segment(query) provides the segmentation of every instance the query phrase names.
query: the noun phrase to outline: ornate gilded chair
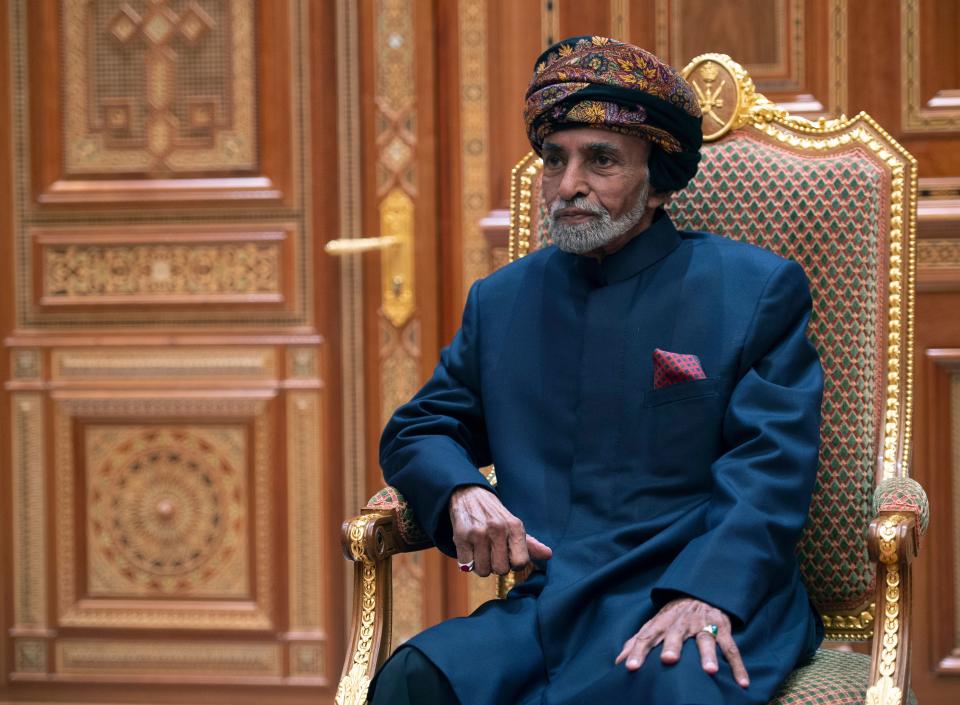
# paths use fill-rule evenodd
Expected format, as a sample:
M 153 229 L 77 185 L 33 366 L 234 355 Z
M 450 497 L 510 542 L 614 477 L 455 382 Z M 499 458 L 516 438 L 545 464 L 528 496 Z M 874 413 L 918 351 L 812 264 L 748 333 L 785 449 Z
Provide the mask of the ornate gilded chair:
M 909 691 L 910 564 L 929 519 L 924 491 L 909 476 L 912 377 L 914 250 L 917 173 L 915 160 L 867 115 L 813 122 L 789 116 L 758 94 L 744 69 L 724 55 L 704 55 L 692 61 L 682 72 L 694 86 L 703 107 L 705 142 L 700 173 L 667 207 L 678 228 L 710 231 L 749 241 L 800 262 L 810 279 L 815 305 L 808 332 L 820 351 L 825 373 L 820 471 L 808 523 L 799 548 L 805 581 L 832 641 L 873 640 L 872 658 L 857 653 L 822 649 L 811 662 L 795 671 L 772 703 L 778 704 L 867 702 L 872 705 L 892 705 L 915 701 Z M 390 652 L 390 555 L 429 546 L 400 495 L 388 487 L 375 496 L 360 515 L 344 524 L 344 553 L 357 564 L 352 637 L 336 702 L 363 704 L 370 676 Z M 515 167 L 512 181 L 509 259 L 521 257 L 547 240 L 539 194 L 540 162 L 532 152 Z

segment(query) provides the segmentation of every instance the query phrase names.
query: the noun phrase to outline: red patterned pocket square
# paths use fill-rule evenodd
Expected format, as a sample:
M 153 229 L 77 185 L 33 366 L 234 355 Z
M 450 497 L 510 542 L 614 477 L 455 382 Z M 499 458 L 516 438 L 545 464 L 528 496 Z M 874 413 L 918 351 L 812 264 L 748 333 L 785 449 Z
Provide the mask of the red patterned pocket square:
M 702 379 L 706 378 L 697 355 L 676 353 L 662 350 L 658 348 L 653 351 L 654 375 L 654 389 L 658 389 L 682 382 Z

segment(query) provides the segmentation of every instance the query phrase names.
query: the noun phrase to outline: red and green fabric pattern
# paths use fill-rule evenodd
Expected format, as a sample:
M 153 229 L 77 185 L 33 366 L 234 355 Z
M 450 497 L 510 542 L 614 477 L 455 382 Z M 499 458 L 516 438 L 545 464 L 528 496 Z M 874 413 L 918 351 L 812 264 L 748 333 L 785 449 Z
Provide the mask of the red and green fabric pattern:
M 882 511 L 889 512 L 912 513 L 916 514 L 918 531 L 921 535 L 925 534 L 929 523 L 929 503 L 926 493 L 918 482 L 909 478 L 892 478 L 882 482 L 876 489 L 873 499 L 874 514 Z
M 756 244 L 802 264 L 810 280 L 814 306 L 808 333 L 821 354 L 825 375 L 820 470 L 808 524 L 799 548 L 806 585 L 821 611 L 854 608 L 869 601 L 874 570 L 868 558 L 864 530 L 872 516 L 872 500 L 882 393 L 877 379 L 883 370 L 877 356 L 886 348 L 878 334 L 884 291 L 878 263 L 887 225 L 880 209 L 884 172 L 863 153 L 855 151 L 813 158 L 792 153 L 765 141 L 749 129 L 704 147 L 700 171 L 687 189 L 676 194 L 668 208 L 678 228 L 709 231 Z
M 777 695 L 768 705 L 863 705 L 868 684 L 870 665 L 870 657 L 862 654 L 820 649 L 809 663 L 795 670 L 783 685 Z M 909 705 L 917 705 L 916 697 L 911 690 L 907 701 Z
M 365 509 L 383 512 L 395 512 L 397 527 L 404 540 L 412 546 L 425 545 L 431 545 L 431 541 L 418 524 L 412 510 L 407 502 L 395 488 L 388 486 L 378 491 L 366 504 Z

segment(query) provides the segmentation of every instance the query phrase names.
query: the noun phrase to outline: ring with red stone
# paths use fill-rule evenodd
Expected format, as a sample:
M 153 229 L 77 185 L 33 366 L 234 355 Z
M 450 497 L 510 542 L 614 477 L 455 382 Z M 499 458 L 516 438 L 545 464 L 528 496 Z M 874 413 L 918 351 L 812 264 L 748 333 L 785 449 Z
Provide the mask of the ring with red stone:
M 458 563 L 459 569 L 460 571 L 466 573 L 474 571 L 474 561 L 472 560 L 466 563 Z

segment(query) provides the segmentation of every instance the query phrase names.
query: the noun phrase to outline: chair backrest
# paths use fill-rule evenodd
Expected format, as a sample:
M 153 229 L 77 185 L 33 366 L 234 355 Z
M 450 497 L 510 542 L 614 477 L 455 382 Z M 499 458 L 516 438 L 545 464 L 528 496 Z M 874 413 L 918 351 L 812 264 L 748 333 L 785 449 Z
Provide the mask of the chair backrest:
M 808 523 L 798 549 L 805 581 L 826 625 L 829 639 L 866 639 L 872 636 L 873 569 L 866 550 L 866 529 L 872 516 L 872 497 L 877 481 L 908 476 L 912 377 L 914 252 L 917 188 L 916 161 L 864 112 L 852 118 L 812 122 L 788 115 L 757 93 L 746 71 L 726 55 L 710 54 L 697 57 L 682 71 L 699 96 L 704 116 L 704 148 L 698 176 L 668 204 L 668 211 L 679 229 L 704 230 L 757 244 L 800 263 L 810 278 L 814 307 L 808 332 L 821 355 L 825 378 L 819 476 Z M 541 162 L 532 151 L 514 168 L 511 192 L 510 260 L 516 259 L 548 241 L 540 192 Z

